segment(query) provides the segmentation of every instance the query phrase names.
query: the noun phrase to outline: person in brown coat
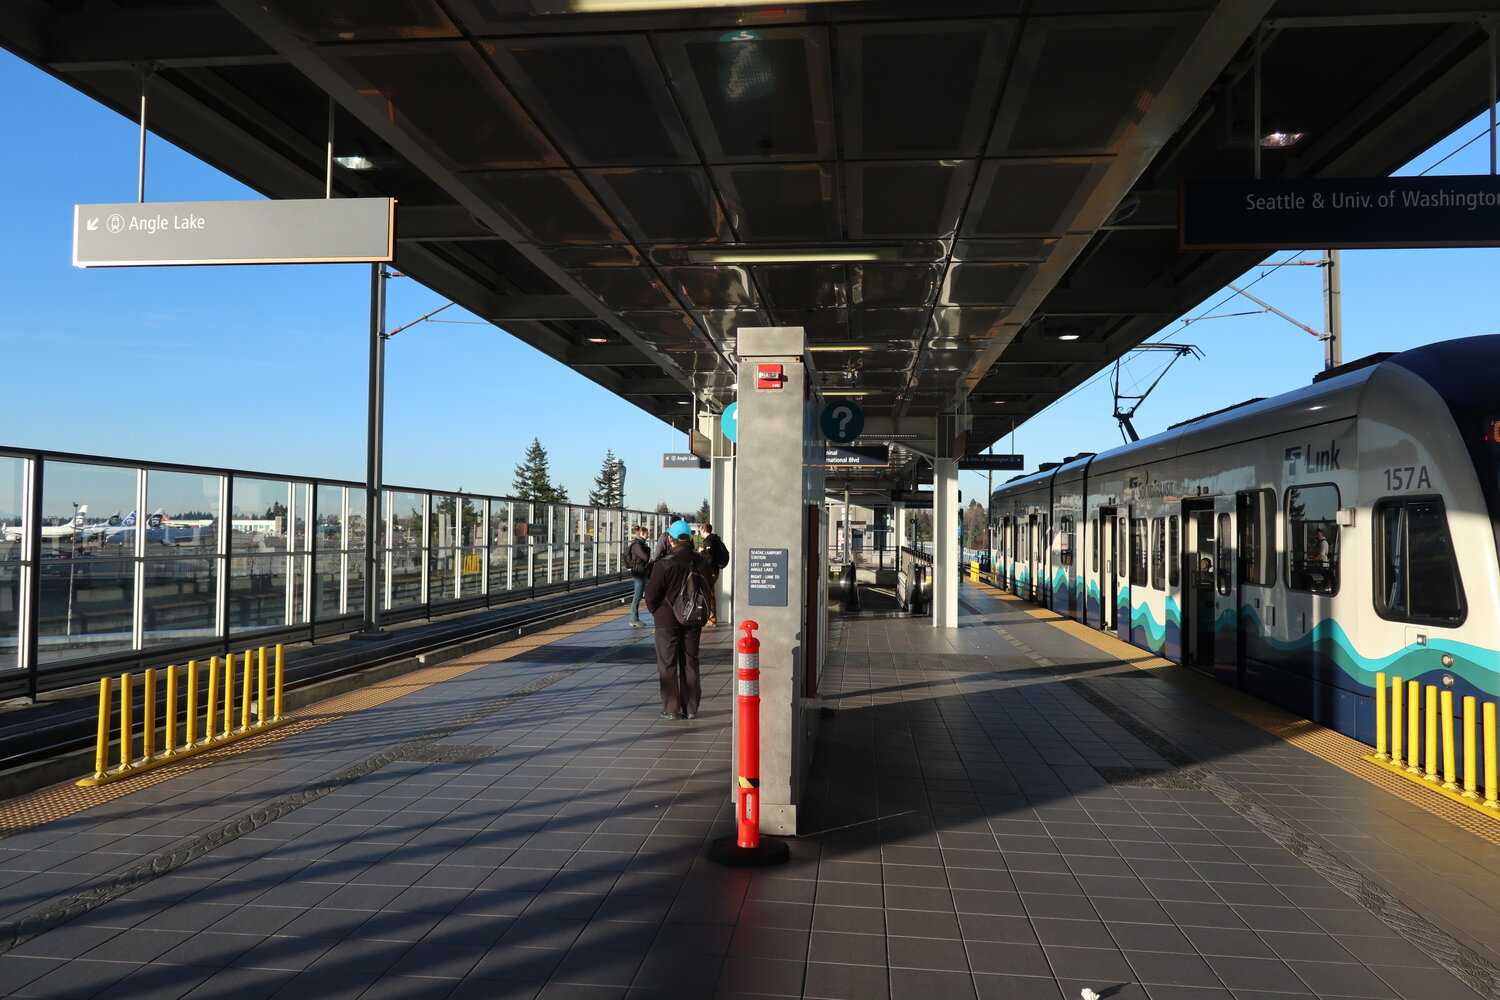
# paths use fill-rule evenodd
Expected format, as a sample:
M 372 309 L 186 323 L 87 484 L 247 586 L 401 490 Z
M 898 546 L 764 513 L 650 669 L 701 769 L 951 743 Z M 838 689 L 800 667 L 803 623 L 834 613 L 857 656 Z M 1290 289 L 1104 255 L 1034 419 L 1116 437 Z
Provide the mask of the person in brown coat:
M 654 634 L 662 704 L 661 718 L 696 718 L 701 697 L 699 654 L 702 625 L 683 625 L 677 621 L 672 605 L 693 572 L 706 577 L 706 568 L 701 556 L 693 551 L 691 530 L 684 522 L 674 522 L 673 527 L 681 530 L 672 534 L 672 548 L 668 554 L 652 563 L 651 576 L 645 591 L 645 605 L 656 621 Z

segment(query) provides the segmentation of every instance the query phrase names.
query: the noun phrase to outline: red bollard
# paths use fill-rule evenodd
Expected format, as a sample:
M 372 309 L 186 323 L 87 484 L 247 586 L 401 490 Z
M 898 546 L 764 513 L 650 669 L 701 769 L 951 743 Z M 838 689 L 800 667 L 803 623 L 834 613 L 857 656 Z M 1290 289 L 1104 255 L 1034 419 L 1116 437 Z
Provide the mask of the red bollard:
M 708 856 L 721 863 L 745 866 L 764 866 L 786 861 L 790 855 L 786 844 L 780 841 L 762 841 L 759 828 L 759 765 L 760 749 L 759 642 L 752 633 L 759 627 L 755 621 L 744 621 L 738 626 L 745 634 L 737 643 L 736 668 L 736 697 L 738 712 L 738 737 L 736 807 L 736 836 L 719 838 L 711 843 Z

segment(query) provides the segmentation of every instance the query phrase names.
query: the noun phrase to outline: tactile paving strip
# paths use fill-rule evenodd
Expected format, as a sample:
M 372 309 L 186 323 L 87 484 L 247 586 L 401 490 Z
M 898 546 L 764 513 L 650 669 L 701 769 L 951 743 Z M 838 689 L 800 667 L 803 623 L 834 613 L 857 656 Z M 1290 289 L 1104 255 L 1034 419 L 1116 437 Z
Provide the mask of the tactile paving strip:
M 594 616 L 524 636 L 440 665 L 420 669 L 288 713 L 285 726 L 212 750 L 106 785 L 82 788 L 70 782 L 37 790 L 0 804 L 0 839 L 51 822 L 255 749 L 365 709 L 375 707 L 418 690 L 460 676 L 493 663 L 504 661 L 624 615 L 625 608 L 605 610 Z

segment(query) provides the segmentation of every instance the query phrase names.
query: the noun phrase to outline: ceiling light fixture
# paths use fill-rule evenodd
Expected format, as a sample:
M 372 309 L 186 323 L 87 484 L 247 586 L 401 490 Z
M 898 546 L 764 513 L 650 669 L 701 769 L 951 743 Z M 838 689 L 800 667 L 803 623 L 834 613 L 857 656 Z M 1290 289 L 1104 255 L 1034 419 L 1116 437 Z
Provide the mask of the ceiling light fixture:
M 829 247 L 802 249 L 778 249 L 756 250 L 747 248 L 735 250 L 731 249 L 691 250 L 687 252 L 688 262 L 699 264 L 756 264 L 860 262 L 901 259 L 902 253 L 898 247 Z
M 850 343 L 826 343 L 828 344 L 807 345 L 805 350 L 809 352 L 865 352 L 877 350 L 882 348 L 870 344 Z
M 1075 341 L 1081 339 L 1081 334 L 1075 331 L 1069 330 L 1057 334 L 1057 339 L 1061 341 Z
M 1284 131 L 1279 129 L 1265 133 L 1259 140 L 1260 147 L 1266 149 L 1277 149 L 1288 148 L 1297 144 L 1306 136 L 1305 132 Z
M 604 337 L 590 337 L 586 339 L 588 343 L 597 344 L 603 344 L 608 342 L 608 338 Z
M 820 394 L 824 396 L 864 396 L 872 394 L 870 390 L 852 389 L 836 389 L 824 388 L 820 390 Z
M 333 157 L 334 162 L 345 169 L 359 171 L 375 170 L 375 163 L 363 155 L 345 155 Z
M 765 0 L 533 0 L 533 9 L 540 14 L 593 13 L 620 13 L 624 12 L 685 10 L 696 8 L 729 7 L 765 7 Z M 834 2 L 848 2 L 848 0 L 796 0 L 799 5 Z

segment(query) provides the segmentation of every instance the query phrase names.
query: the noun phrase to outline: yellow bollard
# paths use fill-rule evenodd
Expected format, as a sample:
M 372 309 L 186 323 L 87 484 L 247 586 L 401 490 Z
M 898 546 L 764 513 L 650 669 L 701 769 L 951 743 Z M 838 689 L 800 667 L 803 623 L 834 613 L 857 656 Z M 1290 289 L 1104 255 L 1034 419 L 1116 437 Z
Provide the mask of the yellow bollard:
M 131 714 L 132 679 L 130 673 L 121 674 L 120 701 L 120 765 L 122 769 L 128 767 L 133 757 L 132 721 Z
M 189 748 L 196 744 L 196 732 L 198 664 L 198 660 L 191 660 L 188 665 L 187 676 L 187 687 L 185 721 L 185 738 L 184 745 Z
M 104 777 L 108 764 L 108 751 L 110 740 L 110 733 L 112 680 L 109 676 L 100 679 L 99 710 L 96 750 L 96 769 L 93 778 L 98 779 Z
M 171 755 L 177 749 L 175 741 L 176 735 L 177 702 L 178 688 L 178 670 L 176 665 L 172 664 L 167 667 L 167 688 L 165 710 L 164 755 Z
M 1435 782 L 1438 780 L 1437 766 L 1438 748 L 1438 691 L 1435 685 L 1425 685 L 1426 700 L 1425 713 L 1425 767 L 1424 780 Z
M 155 755 L 155 744 L 156 740 L 155 719 L 156 670 L 147 668 L 144 675 L 143 710 L 143 761 L 150 761 Z
M 220 661 L 218 656 L 212 656 L 210 662 L 210 669 L 208 681 L 204 739 L 210 742 L 216 734 L 218 688 L 220 668 Z
M 1386 682 L 1386 675 L 1382 672 L 1377 672 L 1374 687 L 1376 722 L 1376 757 L 1383 762 L 1389 760 L 1387 722 L 1388 718 Z
M 1391 715 L 1391 761 L 1399 767 L 1403 761 L 1403 739 L 1402 735 L 1403 715 L 1403 682 L 1401 677 L 1396 676 L 1392 678 L 1391 693 L 1392 702 Z
M 1493 809 L 1500 808 L 1500 778 L 1497 774 L 1496 703 L 1486 702 L 1483 706 L 1484 806 Z
M 284 654 L 284 645 L 279 643 L 275 646 L 274 699 L 274 718 L 279 720 L 282 716 L 283 706 Z
M 1420 726 L 1420 684 L 1416 681 L 1409 681 L 1407 685 L 1408 705 L 1408 760 L 1406 769 L 1409 773 L 1420 774 L 1421 770 L 1419 766 L 1421 733 Z
M 1477 800 L 1477 772 L 1476 735 L 1477 721 L 1476 714 L 1477 706 L 1475 696 L 1465 696 L 1462 703 L 1463 713 L 1463 729 L 1462 733 L 1463 751 L 1463 797 Z
M 221 735 L 226 735 L 233 730 L 234 708 L 235 666 L 235 655 L 231 653 L 225 656 L 224 694 L 223 729 Z
M 1443 789 L 1458 790 L 1456 781 L 1457 766 L 1455 746 L 1453 696 L 1451 691 L 1445 690 L 1440 693 L 1442 741 Z
M 267 713 L 268 693 L 267 689 L 268 673 L 267 647 L 261 646 L 258 651 L 258 705 L 257 724 L 264 724 L 268 719 Z
M 252 686 L 253 658 L 250 650 L 245 650 L 242 666 L 242 694 L 240 718 L 240 730 L 248 729 L 250 719 L 252 700 Z

